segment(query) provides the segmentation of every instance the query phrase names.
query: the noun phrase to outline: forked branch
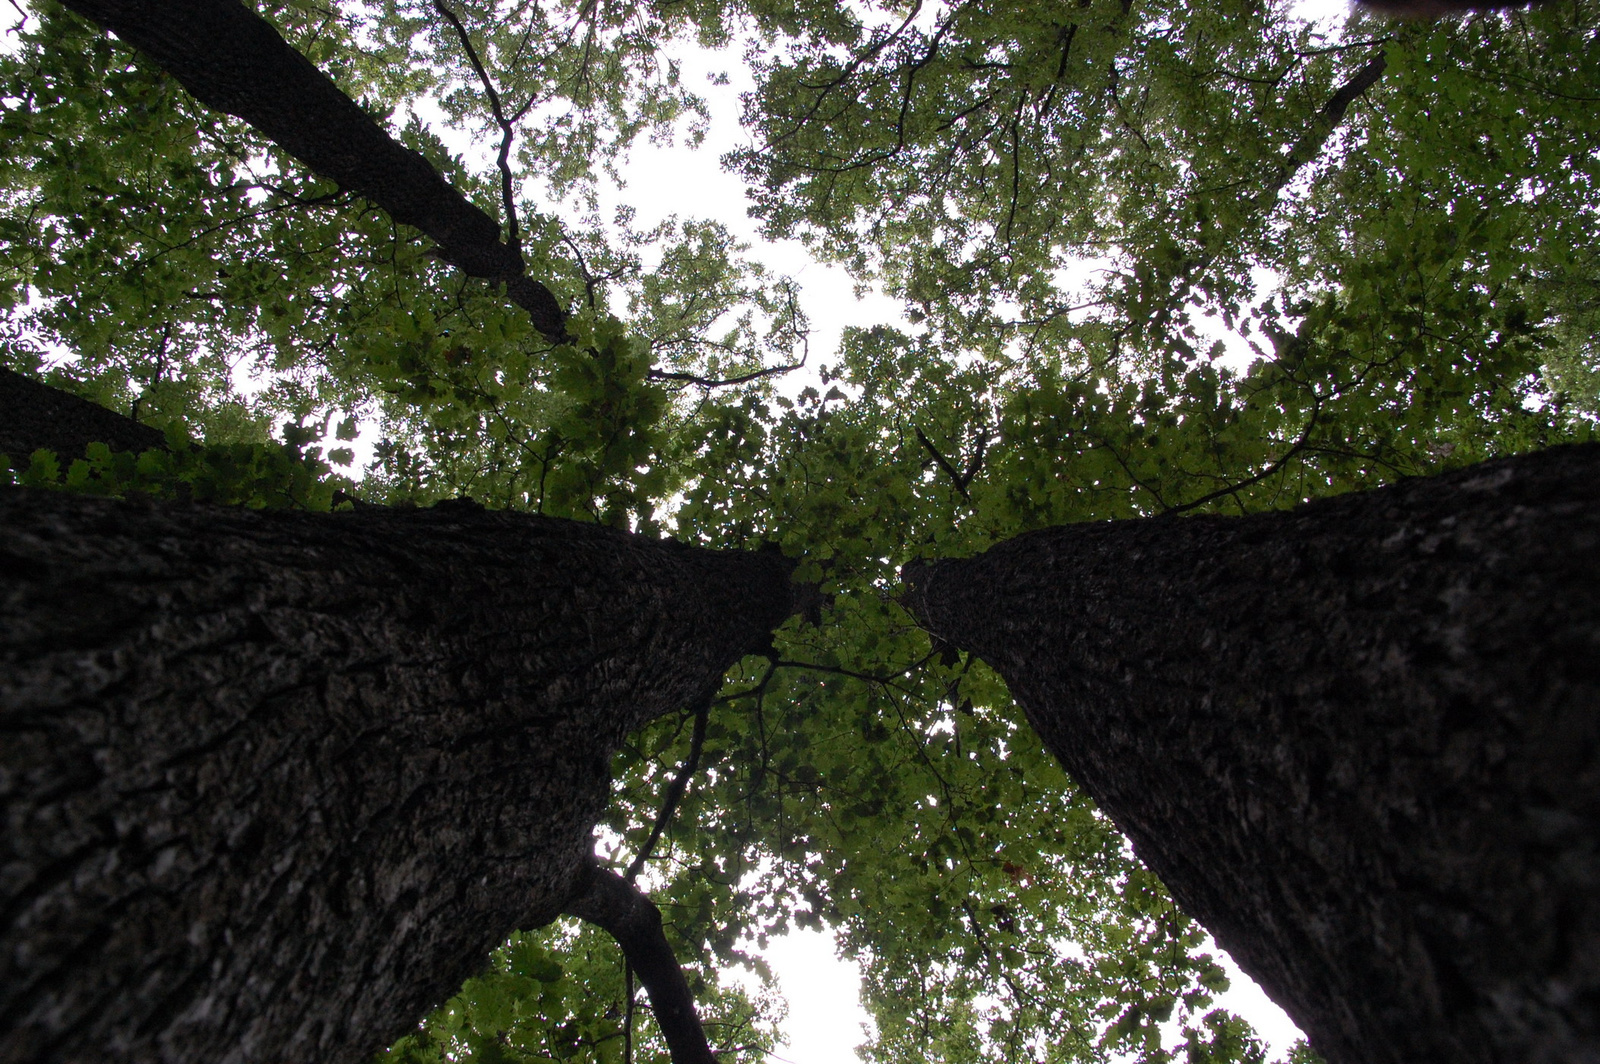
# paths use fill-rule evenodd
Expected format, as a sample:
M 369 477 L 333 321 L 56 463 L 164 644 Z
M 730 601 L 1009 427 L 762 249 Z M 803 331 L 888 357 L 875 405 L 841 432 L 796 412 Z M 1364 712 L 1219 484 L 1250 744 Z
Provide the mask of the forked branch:
M 442 0 L 433 0 L 433 6 L 452 26 L 485 92 L 495 121 L 501 132 L 501 141 L 497 161 L 501 177 L 501 191 L 506 219 L 507 241 L 517 259 L 520 268 L 523 264 L 518 223 L 514 198 L 514 182 L 509 163 L 509 152 L 514 139 L 514 119 L 508 118 L 504 111 L 500 96 L 463 23 Z
M 980 429 L 974 445 L 974 450 L 965 469 L 959 472 L 950 460 L 939 450 L 918 426 L 912 427 L 921 445 L 930 455 L 935 464 L 949 476 L 953 484 L 964 500 L 970 501 L 969 484 L 981 469 L 991 436 L 987 427 Z

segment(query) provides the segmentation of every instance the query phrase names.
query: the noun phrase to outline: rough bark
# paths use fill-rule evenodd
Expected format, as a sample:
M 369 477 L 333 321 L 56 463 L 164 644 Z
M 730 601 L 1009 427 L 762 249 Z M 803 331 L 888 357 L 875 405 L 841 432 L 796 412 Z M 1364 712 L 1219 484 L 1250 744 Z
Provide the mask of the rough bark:
M 705 698 L 730 663 L 763 643 L 790 608 L 786 563 L 776 554 L 705 551 L 580 524 L 449 504 L 429 510 L 312 514 L 107 500 L 11 488 L 0 491 L 0 902 L 0 1061 L 339 1062 L 360 1060 L 394 1038 L 474 971 L 509 930 L 547 922 L 586 885 L 591 828 L 607 798 L 608 759 L 623 735 L 658 714 Z
M 908 604 L 931 633 L 979 656 L 1000 672 L 1053 753 L 1131 839 L 1139 855 L 1300 1025 L 1331 1064 L 1600 1061 L 1600 446 L 1566 447 L 1261 516 L 1176 518 L 1056 528 L 1018 537 L 976 558 L 907 568 Z
M 469 275 L 505 283 L 509 297 L 528 312 L 536 328 L 553 343 L 564 340 L 566 315 L 554 293 L 525 275 L 520 250 L 501 241 L 499 224 L 452 186 L 423 156 L 399 143 L 307 59 L 288 44 L 271 24 L 235 0 L 63 0 L 64 6 L 112 32 L 147 55 L 204 105 L 244 120 L 312 170 L 373 202 L 398 222 L 419 229 L 439 245 L 440 256 Z
M 0 366 L 0 453 L 9 457 L 13 463 L 25 466 L 34 449 L 52 449 L 64 462 L 83 456 L 89 443 L 102 442 L 114 449 L 137 452 L 166 447 L 163 433 L 86 400 L 38 382 Z

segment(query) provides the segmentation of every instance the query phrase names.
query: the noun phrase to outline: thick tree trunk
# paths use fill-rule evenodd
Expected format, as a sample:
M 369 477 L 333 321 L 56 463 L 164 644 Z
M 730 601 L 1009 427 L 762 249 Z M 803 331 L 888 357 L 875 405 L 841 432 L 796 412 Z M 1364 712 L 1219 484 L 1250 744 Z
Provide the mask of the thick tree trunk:
M 1562 448 L 1256 517 L 1167 519 L 1056 528 L 1018 537 L 976 558 L 907 568 L 908 604 L 932 633 L 979 656 L 999 671 L 1051 750 L 1123 830 L 1176 897 L 1290 1014 L 1332 1064 L 1600 1061 L 1600 446 Z
M 607 798 L 608 760 L 624 734 L 659 714 L 707 696 L 731 662 L 760 646 L 789 610 L 788 565 L 775 553 L 715 553 L 580 524 L 449 504 L 428 510 L 316 514 L 242 511 L 0 489 L 0 887 L 0 1061 L 334 1063 L 364 1059 L 460 985 L 510 929 L 547 922 L 585 886 L 591 829 Z

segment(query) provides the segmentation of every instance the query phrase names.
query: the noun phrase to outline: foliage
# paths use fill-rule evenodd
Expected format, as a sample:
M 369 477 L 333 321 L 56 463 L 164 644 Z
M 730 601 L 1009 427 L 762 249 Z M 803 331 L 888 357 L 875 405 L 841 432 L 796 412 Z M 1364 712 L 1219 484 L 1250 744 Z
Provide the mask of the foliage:
M 316 448 L 304 451 L 298 446 L 238 443 L 199 447 L 172 431 L 167 448 L 147 450 L 141 453 L 114 452 L 103 443 L 89 443 L 86 456 L 63 464 L 59 455 L 47 449 L 37 450 L 13 468 L 7 456 L 0 454 L 0 484 L 16 484 L 89 494 L 123 497 L 142 495 L 252 508 L 287 508 L 320 511 L 351 505 L 340 497 L 355 485 L 347 478 L 335 476 Z
M 436 1064 L 463 1059 L 492 1064 L 523 1064 L 538 1061 L 593 1061 L 610 1064 L 630 1059 L 646 1064 L 665 1064 L 669 1059 L 647 1011 L 629 1028 L 623 973 L 614 962 L 615 945 L 593 927 L 557 924 L 538 932 L 517 932 L 492 956 L 489 969 L 428 1017 L 415 1033 L 400 1039 L 383 1058 L 389 1064 Z M 756 1025 L 757 1011 L 746 998 L 700 979 L 695 986 L 697 997 L 716 1019 L 708 1025 L 710 1038 L 725 1048 L 718 1059 L 734 1062 L 763 1060 L 772 1046 L 771 1036 Z
M 992 672 L 924 636 L 894 601 L 897 567 L 916 556 L 968 554 L 1031 527 L 1189 511 L 1248 512 L 1593 434 L 1597 391 L 1597 140 L 1600 38 L 1588 0 L 1463 21 L 1308 28 L 1276 5 L 1157 3 L 853 5 L 748 2 L 507 4 L 460 0 L 449 5 L 516 120 L 514 197 L 528 269 L 575 306 L 571 344 L 545 343 L 492 286 L 459 277 L 381 215 L 302 170 L 251 130 L 207 112 L 121 47 L 43 2 L 0 67 L 0 359 L 160 425 L 192 425 L 208 446 L 137 458 L 97 451 L 64 471 L 38 456 L 23 478 L 91 491 L 173 491 L 248 503 L 332 500 L 319 453 L 266 446 L 267 429 L 374 440 L 375 459 L 348 490 L 382 504 L 470 495 L 489 505 L 604 521 L 717 547 L 780 543 L 827 601 L 733 671 L 709 713 L 703 752 L 645 877 L 702 992 L 714 1044 L 759 1056 L 779 1005 L 718 978 L 788 926 L 829 927 L 861 967 L 877 1031 L 863 1055 L 877 1061 L 1263 1061 L 1265 1051 L 1244 1022 L 1210 1006 L 1226 981 L 1204 938 L 1044 750 Z M 745 107 L 755 146 L 733 157 L 772 236 L 794 236 L 905 301 L 905 327 L 854 329 L 803 379 L 780 383 L 807 338 L 801 295 L 713 222 L 679 219 L 648 230 L 598 214 L 598 190 L 638 137 L 696 136 L 709 111 L 680 78 L 674 48 L 743 42 L 757 81 Z M 261 3 L 294 42 L 486 209 L 504 215 L 494 161 L 451 156 L 438 123 L 499 142 L 502 132 L 456 33 L 430 0 Z M 619 1059 L 628 1034 L 625 976 L 615 949 L 586 931 L 558 925 L 515 935 L 490 966 L 388 1054 L 400 1062 Z M 645 845 L 667 780 L 689 759 L 692 706 L 634 736 L 621 755 L 601 844 L 620 862 Z M 634 1057 L 665 1059 L 641 1001 Z

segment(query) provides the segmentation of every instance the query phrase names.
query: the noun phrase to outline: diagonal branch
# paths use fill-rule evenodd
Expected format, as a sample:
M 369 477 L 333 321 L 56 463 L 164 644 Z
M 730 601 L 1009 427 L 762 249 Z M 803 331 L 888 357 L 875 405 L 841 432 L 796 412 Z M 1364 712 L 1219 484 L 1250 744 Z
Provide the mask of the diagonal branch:
M 1275 200 L 1278 193 L 1301 168 L 1319 154 L 1336 128 L 1341 124 L 1351 104 L 1380 80 L 1387 68 L 1386 54 L 1380 50 L 1339 87 L 1319 111 L 1311 124 L 1291 148 L 1284 160 L 1279 179 L 1257 199 L 1265 201 L 1269 195 Z
M 1243 489 L 1267 479 L 1282 469 L 1288 462 L 1307 448 L 1312 434 L 1318 423 L 1321 406 L 1319 401 L 1315 406 L 1302 432 L 1293 444 L 1280 456 L 1259 472 L 1234 483 L 1208 493 L 1192 501 L 1165 509 L 1159 516 L 1164 517 L 1177 515 L 1194 509 L 1223 497 L 1234 494 Z
M 839 74 L 826 83 L 804 87 L 819 90 L 805 114 L 796 119 L 791 129 L 780 135 L 769 139 L 760 147 L 759 152 L 769 152 L 782 141 L 793 137 L 816 116 L 828 95 L 844 86 L 866 62 L 875 58 L 899 38 L 912 24 L 921 10 L 922 0 L 915 0 L 899 27 L 887 34 L 877 34 L 860 53 L 854 56 Z
M 23 465 L 35 450 L 44 449 L 54 451 L 64 464 L 83 456 L 88 443 L 105 443 L 114 450 L 136 452 L 166 449 L 164 433 L 92 402 L 0 366 L 0 453 Z
M 985 426 L 980 429 L 975 442 L 974 450 L 961 477 L 961 484 L 964 490 L 969 487 L 973 479 L 982 468 L 988 445 L 991 439 L 989 428 Z
M 701 703 L 696 713 L 689 755 L 668 787 L 664 797 L 662 806 L 646 841 L 630 864 L 624 875 L 627 882 L 632 884 L 640 873 L 658 841 L 675 814 L 689 781 L 698 770 L 707 730 L 710 702 Z
M 1324 104 L 1285 155 L 1271 179 L 1251 200 L 1258 222 L 1272 211 L 1280 194 L 1303 168 L 1320 154 L 1344 119 L 1351 105 L 1380 80 L 1387 69 L 1387 56 L 1381 49 L 1344 82 Z M 1175 308 L 1187 298 L 1196 275 L 1208 269 L 1221 256 L 1222 247 L 1213 247 L 1186 259 L 1173 272 L 1176 282 L 1173 293 L 1154 317 L 1156 330 L 1164 329 Z
M 493 116 L 502 134 L 497 164 L 501 174 L 502 197 L 506 216 L 507 242 L 517 257 L 519 268 L 522 264 L 519 230 L 514 198 L 514 184 L 509 162 L 509 153 L 514 137 L 514 126 L 504 113 L 500 97 L 464 25 L 451 9 L 441 0 L 433 0 L 433 6 L 453 27 L 471 64 L 478 76 L 490 104 Z
M 64 5 L 139 49 L 186 88 L 200 103 L 244 120 L 314 172 L 373 202 L 398 222 L 418 229 L 438 244 L 440 257 L 469 275 L 506 284 L 508 297 L 528 312 L 539 332 L 553 343 L 566 340 L 566 313 L 550 289 L 525 275 L 519 252 L 501 241 L 498 223 L 451 185 L 423 156 L 399 143 L 321 71 L 285 41 L 271 24 L 235 0 L 66 0 Z
M 656 1020 L 667 1042 L 673 1064 L 716 1064 L 695 1008 L 693 997 L 681 968 L 666 939 L 660 912 L 652 902 L 623 877 L 595 862 L 584 891 L 566 904 L 563 911 L 602 928 L 619 943 L 625 958 L 648 992 Z

